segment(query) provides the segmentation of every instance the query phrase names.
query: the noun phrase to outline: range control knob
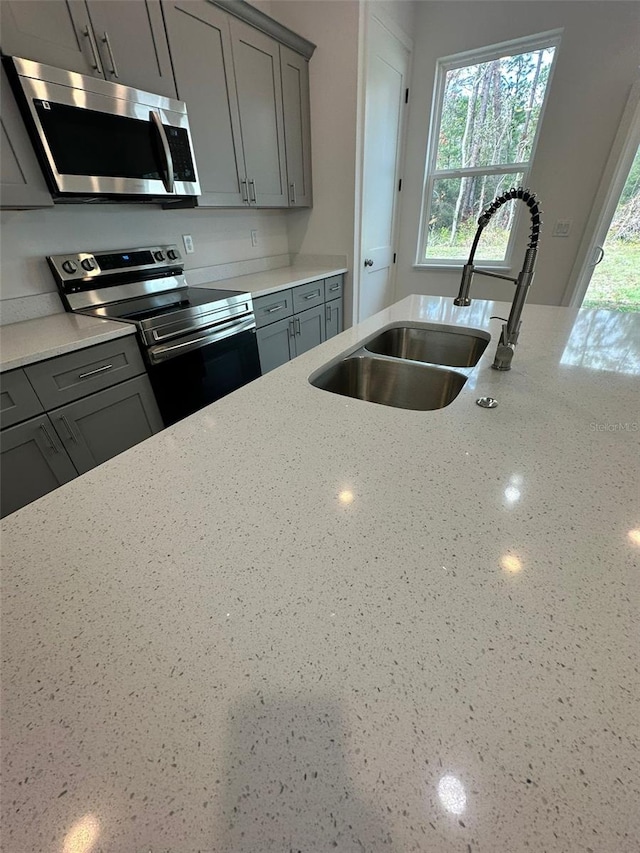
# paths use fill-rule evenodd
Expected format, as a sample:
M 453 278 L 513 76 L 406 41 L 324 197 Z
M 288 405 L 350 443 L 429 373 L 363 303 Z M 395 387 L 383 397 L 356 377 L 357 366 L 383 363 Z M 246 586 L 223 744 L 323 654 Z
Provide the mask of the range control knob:
M 168 258 L 171 260 L 175 260 L 179 258 L 180 257 L 178 252 L 174 249 L 169 249 L 167 253 Z
M 156 261 L 161 261 L 165 260 L 165 255 L 163 251 L 157 251 L 154 253 L 154 257 Z
M 86 258 L 81 261 L 81 265 L 83 269 L 87 271 L 91 271 L 95 269 L 96 265 L 92 258 Z
M 62 268 L 66 273 L 71 274 L 75 273 L 77 270 L 77 264 L 70 260 L 65 260 L 62 264 Z

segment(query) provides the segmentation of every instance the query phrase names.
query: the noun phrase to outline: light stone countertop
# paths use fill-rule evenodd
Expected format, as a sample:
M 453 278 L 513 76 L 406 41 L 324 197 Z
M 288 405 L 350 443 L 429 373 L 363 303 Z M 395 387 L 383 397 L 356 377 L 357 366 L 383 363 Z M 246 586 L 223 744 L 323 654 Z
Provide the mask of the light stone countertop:
M 225 289 L 250 293 L 253 297 L 264 296 L 289 288 L 337 275 L 347 273 L 347 268 L 343 266 L 328 265 L 327 263 L 309 263 L 283 267 L 211 282 L 201 282 L 195 278 L 190 277 L 188 270 L 185 274 L 188 282 L 194 286 L 215 289 Z
M 270 853 L 296 851 L 474 853 L 637 853 L 640 843 L 640 734 L 638 657 L 640 582 L 639 434 L 640 316 L 528 305 L 511 372 L 491 370 L 504 304 L 478 301 L 456 310 L 449 299 L 410 297 L 12 515 L 2 523 L 3 842 L 10 853 Z M 329 394 L 307 384 L 310 373 L 387 323 L 405 320 L 447 322 L 489 329 L 493 338 L 476 371 L 451 406 L 431 413 L 399 410 Z M 480 394 L 497 397 L 499 408 L 485 411 L 474 404 Z
M 0 372 L 7 371 L 127 335 L 135 334 L 135 327 L 131 324 L 99 319 L 78 314 L 61 313 L 46 317 L 18 322 L 0 327 Z

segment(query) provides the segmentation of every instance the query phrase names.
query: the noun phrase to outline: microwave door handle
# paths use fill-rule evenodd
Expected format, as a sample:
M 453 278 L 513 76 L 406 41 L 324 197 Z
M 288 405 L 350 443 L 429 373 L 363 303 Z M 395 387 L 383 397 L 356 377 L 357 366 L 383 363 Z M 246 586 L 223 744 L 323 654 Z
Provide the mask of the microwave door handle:
M 163 183 L 167 192 L 172 193 L 174 192 L 173 164 L 171 152 L 167 136 L 160 115 L 157 111 L 150 111 L 150 118 L 157 131 L 160 138 L 165 160 L 165 169 L 166 177 L 163 177 Z

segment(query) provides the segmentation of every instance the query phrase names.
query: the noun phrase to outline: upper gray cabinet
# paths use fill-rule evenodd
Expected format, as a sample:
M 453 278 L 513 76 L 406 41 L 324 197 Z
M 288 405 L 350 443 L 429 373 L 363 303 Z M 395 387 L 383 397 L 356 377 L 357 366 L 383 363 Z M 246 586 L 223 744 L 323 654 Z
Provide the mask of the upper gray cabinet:
M 186 100 L 202 192 L 198 206 L 240 206 L 271 207 L 306 206 L 311 204 L 308 73 L 306 59 L 278 42 L 278 38 L 291 38 L 293 45 L 311 53 L 313 46 L 281 27 L 248 4 L 202 0 L 164 0 L 162 5 L 179 99 Z M 271 28 L 277 34 L 277 39 L 265 32 Z M 283 55 L 289 64 L 283 66 Z
M 275 40 L 240 21 L 232 18 L 231 29 L 234 65 L 242 134 L 242 143 L 250 204 L 265 207 L 288 207 L 286 184 L 286 167 L 283 122 L 282 89 L 280 70 L 279 45 Z
M 280 51 L 285 141 L 289 206 L 312 207 L 311 170 L 311 149 L 310 124 L 308 61 L 299 54 L 280 44 Z
M 233 62 L 228 15 L 205 0 L 165 0 L 163 8 L 174 70 L 178 97 L 186 102 L 202 194 L 198 202 L 200 206 L 243 206 L 248 203 L 248 191 L 241 144 L 240 123 L 233 71 Z
M 21 116 L 17 105 L 13 97 L 3 66 L 0 71 L 0 206 L 11 209 L 36 208 L 52 206 L 53 202 Z
M 159 0 L 61 0 L 3 0 L 0 4 L 1 44 L 3 54 L 13 55 L 169 96 L 176 97 Z

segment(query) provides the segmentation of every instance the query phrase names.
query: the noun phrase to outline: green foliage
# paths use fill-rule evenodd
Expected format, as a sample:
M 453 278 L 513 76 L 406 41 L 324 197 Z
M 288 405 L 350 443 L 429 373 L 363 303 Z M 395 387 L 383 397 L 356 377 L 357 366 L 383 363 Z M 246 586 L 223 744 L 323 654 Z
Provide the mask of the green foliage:
M 640 312 L 640 239 L 626 242 L 615 240 L 611 242 L 607 240 L 604 260 L 595 269 L 583 304 L 584 308 L 605 308 L 628 312 Z

